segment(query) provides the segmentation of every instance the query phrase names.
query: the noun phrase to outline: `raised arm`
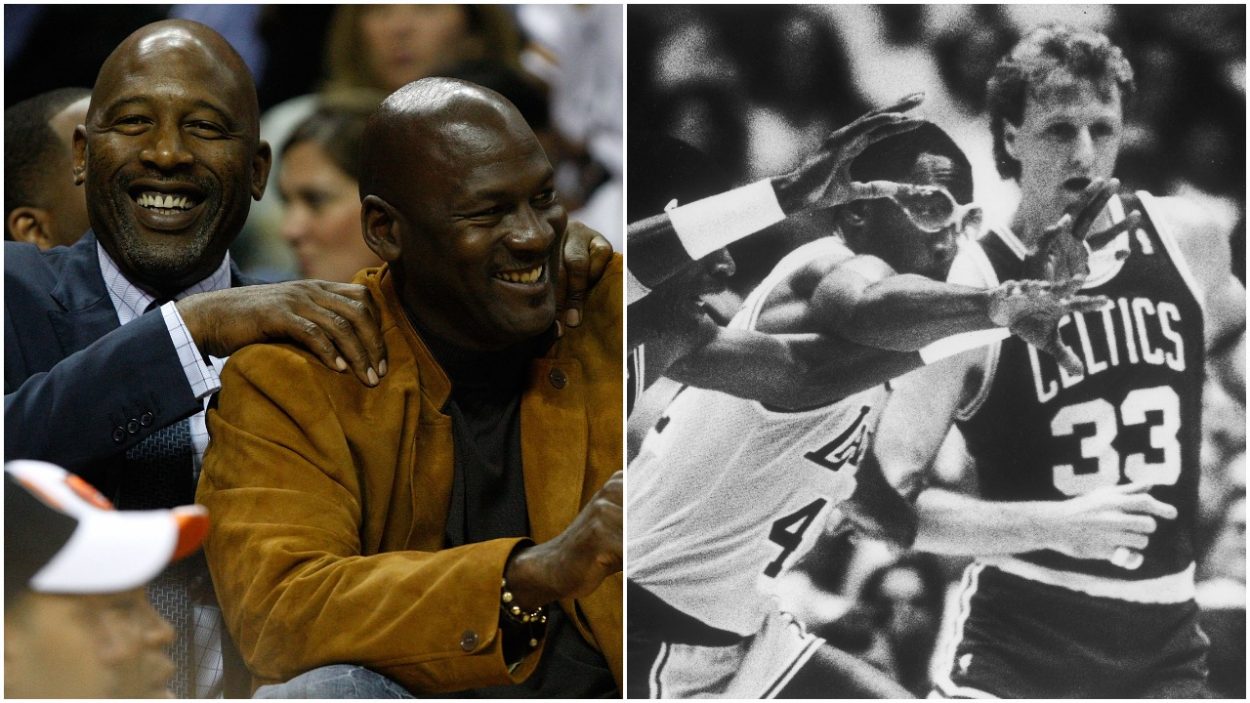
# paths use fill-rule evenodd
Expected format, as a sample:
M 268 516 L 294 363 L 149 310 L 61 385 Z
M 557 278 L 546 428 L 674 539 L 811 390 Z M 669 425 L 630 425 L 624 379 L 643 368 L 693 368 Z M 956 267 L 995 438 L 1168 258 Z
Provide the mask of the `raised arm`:
M 850 164 L 864 149 L 877 141 L 918 127 L 923 122 L 901 114 L 922 103 L 923 94 L 913 94 L 893 105 L 868 113 L 833 133 L 793 171 L 686 204 L 630 224 L 627 231 L 630 281 L 628 302 L 632 305 L 690 263 L 743 238 L 798 213 L 834 206 L 856 198 L 871 197 L 882 184 L 854 182 L 849 175 Z

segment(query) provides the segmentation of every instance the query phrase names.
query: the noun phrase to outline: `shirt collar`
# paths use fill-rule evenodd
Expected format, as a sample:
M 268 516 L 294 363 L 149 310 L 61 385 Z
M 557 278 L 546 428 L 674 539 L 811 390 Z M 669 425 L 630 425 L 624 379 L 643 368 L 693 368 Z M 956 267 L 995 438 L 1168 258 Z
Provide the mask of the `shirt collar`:
M 97 242 L 97 251 L 101 272 L 111 301 L 118 315 L 120 324 L 125 324 L 142 314 L 156 298 L 127 279 L 99 242 Z M 175 295 L 174 300 L 180 300 L 193 294 L 230 288 L 231 279 L 231 259 L 227 252 L 219 266 L 212 274 Z

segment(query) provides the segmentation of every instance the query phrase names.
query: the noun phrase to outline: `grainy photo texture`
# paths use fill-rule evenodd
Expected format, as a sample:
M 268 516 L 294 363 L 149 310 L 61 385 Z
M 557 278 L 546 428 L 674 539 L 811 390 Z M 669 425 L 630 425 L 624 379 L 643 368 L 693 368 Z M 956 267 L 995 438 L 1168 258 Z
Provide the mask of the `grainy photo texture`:
M 971 697 L 1054 698 L 1245 697 L 1245 6 L 837 6 L 632 6 L 628 8 L 628 247 L 627 692 L 630 697 Z

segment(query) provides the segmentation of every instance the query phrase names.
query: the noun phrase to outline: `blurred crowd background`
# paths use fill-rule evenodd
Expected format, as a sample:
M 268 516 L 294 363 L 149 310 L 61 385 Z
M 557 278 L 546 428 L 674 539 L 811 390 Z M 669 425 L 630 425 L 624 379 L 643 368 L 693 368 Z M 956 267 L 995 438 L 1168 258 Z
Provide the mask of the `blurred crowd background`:
M 999 180 L 992 156 L 984 86 L 997 61 L 1027 28 L 1054 19 L 1103 31 L 1121 46 L 1135 69 L 1138 93 L 1125 109 L 1126 130 L 1116 175 L 1130 188 L 1192 198 L 1220 219 L 1232 242 L 1235 273 L 1245 281 L 1245 5 L 1056 5 L 1042 6 L 882 5 L 669 7 L 632 5 L 628 9 L 628 133 L 659 133 L 682 139 L 712 157 L 733 186 L 786 172 L 831 131 L 865 112 L 922 89 L 928 96 L 918 112 L 948 131 L 972 161 L 977 199 L 990 222 L 1007 220 L 1019 200 L 1014 184 Z M 924 554 L 893 555 L 884 545 L 831 536 L 786 578 L 786 607 L 838 646 L 864 656 L 921 696 L 928 693 L 932 662 L 950 612 L 949 594 L 967 561 Z M 1223 696 L 1245 697 L 1245 402 L 1211 380 L 1205 391 L 1201 532 L 1198 577 L 1205 629 L 1213 640 L 1211 689 Z M 793 225 L 780 225 L 730 248 L 738 265 L 729 291 L 713 304 L 726 318 L 785 252 L 796 228 L 822 226 L 818 217 Z M 954 476 L 964 459 L 955 433 L 939 461 L 939 473 Z M 643 172 L 631 153 L 631 173 Z M 1244 380 L 1244 348 L 1238 351 Z M 631 443 L 640 437 L 631 424 Z
M 621 250 L 622 162 L 622 88 L 623 8 L 618 5 L 5 5 L 5 121 L 13 107 L 30 98 L 67 86 L 90 88 L 105 57 L 130 31 L 162 18 L 185 18 L 208 24 L 228 39 L 249 65 L 256 83 L 262 114 L 261 136 L 272 146 L 275 158 L 265 198 L 253 206 L 247 225 L 230 251 L 245 273 L 270 281 L 307 277 L 348 280 L 357 269 L 378 263 L 360 239 L 356 149 L 365 118 L 386 95 L 408 82 L 432 75 L 460 77 L 493 88 L 512 100 L 530 122 L 558 170 L 557 185 L 571 214 L 603 233 Z

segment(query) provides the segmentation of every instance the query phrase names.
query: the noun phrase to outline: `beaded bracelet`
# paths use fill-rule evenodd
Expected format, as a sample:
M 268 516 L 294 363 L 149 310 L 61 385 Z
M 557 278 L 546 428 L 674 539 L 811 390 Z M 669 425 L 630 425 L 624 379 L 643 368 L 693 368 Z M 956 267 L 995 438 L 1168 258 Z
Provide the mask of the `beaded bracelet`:
M 514 597 L 509 588 L 505 577 L 501 581 L 501 611 L 511 622 L 524 625 L 534 624 L 545 625 L 547 621 L 543 605 L 538 607 L 531 611 L 526 611 L 514 602 Z

